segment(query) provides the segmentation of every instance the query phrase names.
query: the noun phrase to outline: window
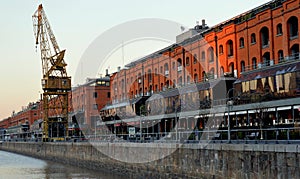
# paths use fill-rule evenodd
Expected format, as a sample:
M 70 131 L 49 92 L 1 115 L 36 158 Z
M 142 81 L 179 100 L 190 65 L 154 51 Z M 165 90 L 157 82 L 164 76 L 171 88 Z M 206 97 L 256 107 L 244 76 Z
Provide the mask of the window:
M 223 45 L 220 45 L 219 48 L 219 54 L 223 54 Z
M 265 66 L 270 66 L 270 54 L 271 53 L 268 52 L 264 53 L 263 58 L 264 67 Z
M 298 35 L 298 21 L 297 17 L 293 16 L 290 18 L 289 17 L 288 23 L 288 27 L 289 37 L 291 40 L 297 37 Z
M 209 62 L 214 62 L 214 50 L 211 46 L 208 50 L 209 58 Z
M 98 93 L 96 92 L 93 93 L 93 98 L 97 98 L 98 97 Z
M 151 69 L 149 69 L 148 72 L 148 79 L 150 83 L 152 80 L 152 76 Z
M 251 35 L 251 44 L 255 44 L 256 42 L 256 36 L 253 32 Z
M 187 84 L 190 84 L 190 76 L 187 76 Z
M 165 63 L 164 68 L 165 68 L 165 72 L 164 75 L 169 75 L 169 72 L 168 63 Z
M 240 48 L 244 48 L 244 38 L 242 36 L 239 41 L 240 44 L 239 45 Z
M 204 61 L 205 61 L 205 52 L 203 50 L 201 53 L 201 60 Z
M 283 50 L 279 50 L 278 53 L 278 61 L 279 63 L 284 61 L 284 57 Z
M 257 67 L 257 60 L 254 56 L 254 58 L 252 58 L 252 69 L 256 69 Z
M 245 70 L 245 62 L 243 61 L 241 61 L 241 72 L 244 72 Z
M 177 62 L 179 68 L 182 64 L 182 62 L 181 58 L 179 58 L 178 57 Z
M 156 67 L 155 70 L 155 75 L 158 75 L 158 71 Z
M 174 71 L 176 69 L 175 62 L 172 62 L 172 67 Z
M 107 92 L 107 98 L 110 98 L 111 97 L 110 92 Z
M 299 59 L 299 44 L 295 44 L 291 47 L 290 51 L 290 55 L 292 58 L 293 59 Z
M 160 70 L 161 75 L 163 72 L 163 67 L 161 65 Z
M 214 76 L 215 72 L 214 68 L 211 68 L 209 72 L 209 79 L 214 79 Z
M 282 33 L 282 24 L 278 24 L 277 27 L 277 36 L 282 35 L 283 31 Z
M 198 74 L 194 74 L 194 82 L 197 83 L 198 81 Z
M 168 65 L 168 63 L 165 63 L 164 65 L 165 71 L 168 71 L 169 70 Z
M 232 57 L 233 55 L 233 42 L 234 41 L 231 40 L 227 41 L 227 55 L 228 57 Z
M 177 71 L 180 72 L 182 71 L 182 60 L 183 59 L 179 58 L 177 60 Z
M 189 66 L 190 65 L 190 61 L 189 57 L 186 57 L 186 66 Z
M 203 71 L 202 74 L 203 81 L 207 81 L 208 80 L 207 77 L 206 73 L 207 72 Z
M 196 64 L 197 62 L 197 54 L 194 54 L 193 59 L 193 63 Z
M 223 76 L 224 76 L 224 68 L 225 67 L 221 66 L 220 71 L 220 75 Z
M 182 85 L 182 78 L 181 75 L 178 79 L 178 85 Z
M 267 27 L 263 27 L 260 31 L 261 38 L 261 42 L 262 48 L 265 48 L 269 46 L 269 31 Z

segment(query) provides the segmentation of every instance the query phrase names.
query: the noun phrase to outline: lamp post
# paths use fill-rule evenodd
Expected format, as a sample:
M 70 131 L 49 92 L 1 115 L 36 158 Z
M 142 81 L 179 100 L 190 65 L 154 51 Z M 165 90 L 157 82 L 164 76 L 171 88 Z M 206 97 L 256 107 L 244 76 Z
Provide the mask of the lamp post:
M 229 89 L 227 93 L 227 97 L 228 101 L 227 100 L 228 115 L 228 132 L 227 130 L 228 134 L 228 143 L 231 143 L 231 128 L 230 124 L 231 126 L 230 121 L 230 111 L 233 105 L 233 100 L 230 100 L 229 95 L 229 94 L 232 90 L 236 90 L 234 88 L 230 88 L 232 89 Z
M 97 125 L 97 121 L 96 119 L 94 123 L 95 127 L 94 125 L 95 129 L 94 133 L 95 137 L 95 141 L 96 139 L 96 129 Z
M 165 127 L 164 125 L 165 131 L 165 137 L 167 132 L 166 126 L 167 128 L 167 120 L 165 120 Z
M 178 127 L 179 119 L 177 122 L 177 109 L 175 109 L 175 118 L 176 132 L 176 141 L 178 141 Z
M 231 141 L 231 131 L 230 116 L 230 109 L 231 109 L 233 105 L 233 101 L 231 100 L 230 99 L 227 103 L 228 111 L 228 132 L 227 130 L 228 134 L 228 143 L 232 142 Z

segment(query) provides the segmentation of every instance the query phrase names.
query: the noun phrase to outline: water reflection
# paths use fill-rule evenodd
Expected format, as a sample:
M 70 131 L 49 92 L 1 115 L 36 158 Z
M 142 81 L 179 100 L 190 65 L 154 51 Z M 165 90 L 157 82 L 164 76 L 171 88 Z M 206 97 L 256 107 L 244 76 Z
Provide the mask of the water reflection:
M 99 172 L 89 170 L 72 166 L 57 163 L 36 159 L 29 157 L 11 153 L 0 151 L 0 179 L 44 179 L 42 178 L 49 179 L 79 179 L 83 178 L 88 179 L 98 178 L 109 179 L 113 179 L 126 178 L 120 176 L 114 175 L 109 173 Z

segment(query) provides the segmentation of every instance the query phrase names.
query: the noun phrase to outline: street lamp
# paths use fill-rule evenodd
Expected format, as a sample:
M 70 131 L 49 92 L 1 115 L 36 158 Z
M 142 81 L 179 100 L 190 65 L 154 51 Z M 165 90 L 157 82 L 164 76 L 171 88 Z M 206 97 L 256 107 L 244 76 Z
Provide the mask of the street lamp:
M 231 132 L 230 119 L 230 111 L 233 105 L 234 101 L 232 100 L 230 100 L 229 95 L 230 92 L 236 89 L 232 88 L 230 89 L 229 89 L 227 93 L 227 97 L 228 101 L 227 100 L 228 115 L 228 132 L 227 130 L 228 134 L 228 143 L 232 142 L 231 141 L 231 134 L 230 136 Z
M 95 118 L 94 126 L 95 124 L 94 128 L 95 126 L 94 136 L 95 134 L 95 141 L 96 139 L 96 130 L 97 124 L 97 120 Z
M 166 125 L 167 127 L 167 121 L 169 120 L 165 120 L 165 127 L 164 125 L 165 131 L 165 137 L 167 132 Z
M 231 137 L 230 132 L 231 134 L 230 118 L 230 109 L 231 109 L 233 105 L 233 101 L 231 100 L 230 99 L 227 103 L 228 111 L 228 132 L 227 130 L 228 134 L 228 140 L 229 144 L 231 141 Z
M 175 109 L 175 118 L 176 132 L 176 141 L 178 141 L 178 126 L 179 120 L 177 120 L 177 109 Z

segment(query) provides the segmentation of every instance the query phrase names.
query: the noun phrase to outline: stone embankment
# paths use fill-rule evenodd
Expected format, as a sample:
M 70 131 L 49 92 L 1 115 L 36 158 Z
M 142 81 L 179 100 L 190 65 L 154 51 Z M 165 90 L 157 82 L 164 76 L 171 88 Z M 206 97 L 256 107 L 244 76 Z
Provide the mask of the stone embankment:
M 40 158 L 83 167 L 96 170 L 101 170 L 128 175 L 129 178 L 300 178 L 300 160 L 299 156 L 300 152 L 300 145 L 262 144 L 210 144 L 206 145 L 200 144 L 187 144 L 181 145 L 177 144 L 151 143 L 100 143 L 91 145 L 90 143 L 32 143 L 26 142 L 22 143 L 5 142 L 0 144 L 0 150 L 4 150 Z M 142 161 L 150 161 L 148 162 L 136 162 L 133 157 Z M 116 160 L 121 158 L 123 161 Z

